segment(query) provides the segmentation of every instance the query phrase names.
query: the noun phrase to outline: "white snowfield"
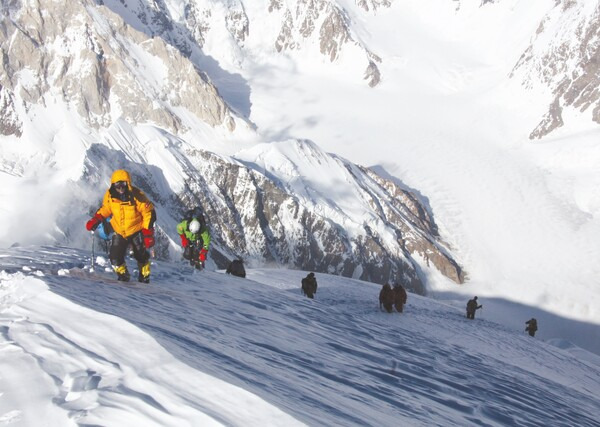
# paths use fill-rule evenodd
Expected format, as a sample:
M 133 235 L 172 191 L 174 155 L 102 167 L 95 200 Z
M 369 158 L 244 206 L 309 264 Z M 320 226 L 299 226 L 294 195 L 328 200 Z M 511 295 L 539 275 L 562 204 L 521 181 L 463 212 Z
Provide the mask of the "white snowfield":
M 248 270 L 248 278 L 243 279 L 212 271 L 195 272 L 187 264 L 154 262 L 151 285 L 119 284 L 106 269 L 106 258 L 97 256 L 95 272 L 90 271 L 90 252 L 67 248 L 46 246 L 4 249 L 0 256 L 0 425 L 23 426 L 101 425 L 106 426 L 193 426 L 216 425 L 257 426 L 327 425 L 420 426 L 476 425 L 561 426 L 597 426 L 600 413 L 600 357 L 560 340 L 551 345 L 551 325 L 540 320 L 538 337 L 532 338 L 519 330 L 488 320 L 489 312 L 502 310 L 502 304 L 485 304 L 472 321 L 465 318 L 464 301 L 448 304 L 410 294 L 404 314 L 380 312 L 378 304 L 379 285 L 316 273 L 319 287 L 314 301 L 300 295 L 300 280 L 307 272 L 269 269 Z

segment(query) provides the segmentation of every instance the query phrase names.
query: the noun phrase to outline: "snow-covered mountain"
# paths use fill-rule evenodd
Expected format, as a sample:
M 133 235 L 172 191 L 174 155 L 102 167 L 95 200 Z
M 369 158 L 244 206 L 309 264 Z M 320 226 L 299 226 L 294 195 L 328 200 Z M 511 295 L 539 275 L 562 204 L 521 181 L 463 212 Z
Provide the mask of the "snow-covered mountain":
M 302 66 L 313 67 L 315 62 L 334 64 L 332 68 L 358 82 L 363 79 L 373 88 L 388 76 L 381 71 L 385 56 L 372 36 L 368 19 L 378 14 L 391 14 L 401 7 L 388 0 L 364 0 L 351 2 L 335 0 L 291 1 L 272 0 L 268 1 L 170 0 L 148 3 L 139 0 L 124 2 L 111 0 L 100 2 L 125 18 L 128 23 L 148 35 L 158 35 L 204 69 L 210 70 L 218 82 L 222 73 L 214 71 L 206 56 L 214 58 L 228 70 L 243 73 L 244 69 L 265 65 L 265 58 L 290 55 Z M 520 54 L 520 58 L 514 62 L 512 72 L 505 76 L 526 88 L 545 91 L 545 99 L 537 107 L 547 108 L 547 113 L 534 124 L 529 138 L 541 138 L 564 124 L 562 109 L 569 107 L 579 110 L 596 123 L 600 122 L 598 85 L 600 73 L 598 58 L 600 50 L 600 5 L 595 1 L 556 1 L 547 1 L 525 7 L 538 11 L 530 22 L 538 26 L 526 36 L 531 40 L 528 46 L 509 46 L 515 49 L 511 55 Z M 499 22 L 514 18 L 505 15 L 523 11 L 523 1 L 483 1 L 479 3 L 456 0 L 437 0 L 435 9 L 425 11 L 432 21 L 442 17 L 449 29 L 460 23 L 471 26 L 497 15 Z M 505 30 L 497 38 L 511 37 Z M 407 2 L 409 11 L 415 2 Z
M 285 2 L 281 0 L 253 1 L 233 0 L 229 1 L 209 0 L 166 0 L 148 3 L 140 0 L 121 1 L 108 0 L 99 2 L 123 17 L 137 29 L 149 35 L 160 36 L 198 64 L 209 68 L 205 55 L 211 55 L 220 62 L 224 59 L 240 64 L 264 55 L 290 55 L 302 56 L 306 54 L 330 63 L 343 61 L 349 56 L 357 61 L 344 61 L 348 67 L 346 71 L 365 80 L 373 88 L 381 80 L 377 63 L 381 61 L 368 47 L 354 28 L 352 13 L 374 13 L 379 7 L 390 7 L 390 0 L 364 0 L 349 8 L 344 2 L 321 0 Z
M 41 4 L 10 5 L 3 46 L 7 53 L 5 90 L 7 103 L 5 132 L 17 140 L 34 138 L 40 115 L 51 114 L 46 104 L 61 105 L 77 124 L 92 132 L 100 144 L 90 145 L 90 136 L 78 138 L 60 134 L 62 129 L 48 130 L 52 137 L 42 149 L 42 166 L 57 170 L 55 144 L 64 144 L 71 156 L 77 151 L 72 178 L 78 190 L 66 183 L 66 189 L 81 202 L 81 220 L 98 206 L 100 191 L 92 198 L 92 189 L 103 189 L 112 170 L 125 167 L 135 175 L 134 183 L 146 191 L 160 208 L 158 257 L 168 258 L 176 240 L 175 227 L 184 210 L 193 205 L 201 205 L 207 213 L 215 242 L 211 257 L 223 269 L 233 257 L 340 274 L 372 281 L 400 281 L 412 290 L 425 293 L 420 263 L 415 254 L 459 284 L 465 276 L 444 245 L 426 208 L 414 194 L 364 168 L 330 156 L 309 142 L 292 141 L 263 145 L 239 154 L 245 165 L 200 149 L 204 135 L 194 135 L 189 142 L 184 139 L 187 133 L 203 132 L 211 137 L 220 132 L 234 139 L 236 127 L 251 134 L 250 125 L 232 112 L 200 70 L 180 52 L 192 54 L 183 39 L 167 32 L 173 25 L 160 18 L 165 10 L 154 11 L 150 19 L 140 3 L 137 8 L 138 24 L 152 24 L 165 39 L 138 32 L 107 7 L 90 2 L 74 3 L 66 7 L 51 1 Z M 29 169 L 41 167 L 22 157 L 28 150 L 27 144 L 5 153 L 3 170 L 23 178 Z M 49 232 L 58 242 L 82 245 L 83 235 L 66 215 L 55 214 L 57 230 Z M 66 196 L 63 203 L 73 207 L 76 201 Z M 139 132 L 142 123 L 153 123 Z M 33 115 L 29 111 L 39 109 L 44 111 Z
M 289 141 L 276 144 L 264 144 L 239 153 L 234 159 L 227 159 L 180 142 L 174 147 L 154 147 L 142 154 L 137 146 L 130 154 L 127 148 L 111 149 L 99 144 L 93 145 L 87 153 L 83 183 L 75 194 L 90 193 L 91 189 L 104 187 L 111 168 L 125 168 L 131 171 L 135 181 L 159 207 L 159 229 L 161 233 L 155 253 L 162 259 L 176 259 L 180 257 L 173 246 L 177 238 L 174 229 L 188 206 L 202 206 L 210 223 L 213 239 L 211 257 L 218 268 L 225 268 L 233 257 L 241 257 L 251 264 L 272 264 L 326 272 L 378 282 L 393 280 L 400 281 L 413 291 L 425 293 L 420 270 L 432 266 L 460 284 L 464 278 L 463 272 L 439 241 L 436 226 L 426 209 L 414 194 L 366 169 L 325 153 L 314 144 L 304 141 Z M 76 240 L 85 238 L 85 230 L 71 229 L 73 222 L 69 215 L 57 220 L 61 230 L 70 230 L 70 236 Z M 87 200 L 92 207 L 97 201 L 97 196 Z M 422 268 L 419 259 L 425 260 Z
M 143 425 L 148 426 L 246 425 L 252 426 L 333 425 L 422 426 L 511 425 L 596 426 L 600 404 L 600 358 L 561 340 L 550 340 L 554 328 L 565 321 L 552 313 L 536 313 L 540 327 L 535 339 L 523 332 L 525 317 L 512 329 L 490 320 L 487 313 L 510 311 L 510 302 L 485 300 L 474 321 L 465 319 L 463 299 L 445 303 L 410 294 L 403 314 L 379 312 L 377 297 L 381 286 L 318 273 L 319 288 L 313 301 L 299 294 L 299 282 L 306 272 L 277 269 L 249 269 L 246 280 L 211 271 L 197 272 L 178 263 L 154 262 L 155 278 L 150 285 L 116 283 L 105 256 L 97 257 L 96 271 L 90 271 L 90 252 L 55 246 L 0 250 L 0 422 L 13 426 Z
M 598 1 L 509 0 L 473 2 L 451 0 L 411 1 L 289 1 L 195 0 L 58 2 L 44 0 L 4 2 L 0 27 L 0 133 L 0 193 L 7 202 L 0 209 L 1 245 L 52 243 L 87 249 L 91 243 L 82 223 L 97 207 L 113 169 L 125 167 L 159 207 L 157 256 L 164 261 L 179 259 L 175 226 L 184 208 L 200 203 L 206 210 L 214 237 L 210 268 L 224 267 L 230 257 L 242 256 L 253 266 L 275 265 L 324 272 L 379 282 L 397 279 L 413 290 L 443 298 L 450 291 L 519 301 L 525 311 L 541 308 L 584 323 L 600 324 L 598 283 L 600 247 L 594 237 L 600 233 L 600 131 L 598 125 Z M 557 336 L 573 339 L 574 330 L 557 328 Z
M 578 110 L 596 123 L 600 123 L 600 26 L 600 3 L 593 1 L 564 1 L 555 3 L 555 7 L 544 16 L 532 40 L 531 44 L 523 54 L 516 65 L 511 77 L 520 79 L 529 87 L 544 85 L 552 94 L 554 98 L 545 116 L 531 134 L 529 138 L 540 138 L 563 126 L 565 121 L 563 109 L 568 108 Z

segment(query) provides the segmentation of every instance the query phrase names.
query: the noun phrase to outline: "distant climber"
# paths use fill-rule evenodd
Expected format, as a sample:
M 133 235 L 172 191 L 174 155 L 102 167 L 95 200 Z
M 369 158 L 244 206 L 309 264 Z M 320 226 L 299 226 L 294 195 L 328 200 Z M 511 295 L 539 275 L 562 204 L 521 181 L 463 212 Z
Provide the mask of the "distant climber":
M 379 296 L 380 310 L 383 307 L 388 313 L 392 313 L 395 299 L 395 295 L 393 290 L 391 286 L 387 283 L 382 286 Z
M 313 272 L 310 272 L 306 277 L 302 279 L 301 284 L 301 289 L 303 294 L 312 299 L 317 291 L 317 281 Z
M 477 300 L 477 296 L 474 297 L 474 298 L 468 301 L 466 306 L 467 318 L 470 319 L 474 319 L 476 310 L 482 308 L 482 305 L 478 305 Z
M 95 214 L 86 224 L 86 230 L 95 231 L 103 221 L 111 216 L 110 224 L 114 231 L 109 253 L 111 263 L 120 281 L 129 281 L 130 277 L 125 260 L 125 255 L 128 245 L 132 247 L 134 256 L 137 261 L 139 270 L 138 281 L 148 283 L 150 279 L 150 254 L 147 249 L 151 248 L 155 244 L 154 233 L 154 225 L 156 218 L 154 206 L 143 192 L 131 184 L 130 174 L 124 170 L 116 170 L 111 176 L 111 184 L 104 196 L 102 205 Z
M 238 277 L 245 278 L 246 276 L 245 267 L 244 269 L 243 261 L 240 259 L 236 259 L 232 261 L 231 262 L 226 271 L 227 274 L 231 274 Z
M 531 337 L 534 337 L 536 332 L 538 328 L 537 325 L 537 321 L 535 318 L 531 318 L 531 319 L 525 322 L 527 326 L 525 330 L 527 332 L 528 332 Z
M 394 305 L 397 311 L 399 312 L 403 312 L 403 306 L 406 304 L 407 300 L 407 295 L 406 291 L 403 286 L 399 283 L 395 283 L 393 290 L 394 294 Z
M 183 254 L 183 258 L 189 260 L 191 265 L 198 269 L 202 269 L 207 258 L 211 237 L 201 208 L 197 207 L 190 210 L 185 214 L 185 217 L 176 227 L 177 232 L 180 236 L 182 246 L 184 250 Z

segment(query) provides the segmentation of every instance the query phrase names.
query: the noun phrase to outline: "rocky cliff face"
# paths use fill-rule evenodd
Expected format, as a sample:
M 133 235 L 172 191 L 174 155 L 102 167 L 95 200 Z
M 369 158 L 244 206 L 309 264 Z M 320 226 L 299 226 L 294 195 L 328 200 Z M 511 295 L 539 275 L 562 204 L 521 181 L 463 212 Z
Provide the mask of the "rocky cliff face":
M 425 291 L 418 259 L 438 270 L 457 283 L 464 282 L 464 271 L 448 254 L 439 238 L 434 221 L 416 196 L 370 170 L 330 156 L 308 141 L 288 141 L 285 146 L 293 145 L 301 155 L 289 159 L 275 152 L 276 160 L 271 149 L 254 155 L 255 160 L 267 155 L 270 160 L 264 163 L 249 162 L 256 167 L 248 168 L 226 162 L 209 153 L 200 151 L 188 152 L 187 156 L 202 175 L 213 177 L 210 185 L 201 178 L 188 181 L 188 189 L 179 196 L 185 205 L 199 203 L 205 208 L 222 248 L 230 248 L 223 254 L 226 259 L 235 256 L 286 265 L 295 268 L 325 272 L 377 282 L 400 281 L 408 288 L 420 293 Z M 310 182 L 299 177 L 294 178 L 299 182 L 291 185 L 296 172 L 274 174 L 276 170 L 295 170 L 316 161 L 328 170 L 327 174 L 336 173 L 346 184 L 338 184 L 338 191 L 350 196 L 352 204 L 365 207 L 358 218 L 348 213 L 344 205 L 349 200 L 338 200 L 331 194 L 325 204 L 320 198 L 319 189 L 310 187 Z M 304 188 L 305 192 L 294 191 L 294 188 Z
M 548 107 L 548 111 L 530 135 L 530 139 L 539 139 L 564 125 L 563 109 L 570 107 L 590 115 L 592 121 L 600 123 L 600 4 L 595 2 L 572 0 L 557 1 L 553 10 L 547 14 L 540 24 L 531 44 L 523 54 L 514 68 L 511 77 L 520 78 L 526 87 L 533 87 L 540 84 L 551 89 L 553 98 Z
M 0 24 L 0 48 L 2 52 L 0 67 L 1 100 L 4 104 L 14 106 L 15 98 L 11 95 L 16 92 L 25 112 L 33 105 L 46 105 L 51 99 L 62 99 L 94 128 L 107 127 L 117 118 L 121 117 L 132 123 L 150 122 L 174 132 L 186 130 L 176 109 L 185 108 L 201 121 L 212 126 L 224 126 L 231 130 L 235 127 L 235 122 L 227 106 L 207 78 L 176 50 L 159 38 L 151 38 L 135 30 L 107 8 L 89 1 L 60 3 L 50 0 L 35 2 L 13 2 L 5 10 L 5 17 Z M 19 120 L 15 108 L 9 108 L 1 114 L 3 132 L 17 133 Z M 146 64 L 149 58 L 157 63 L 156 69 L 139 69 L 142 58 Z
M 279 53 L 309 49 L 318 46 L 319 52 L 331 62 L 336 62 L 344 49 L 355 49 L 361 52 L 363 62 L 364 78 L 371 87 L 376 86 L 381 81 L 381 75 L 377 64 L 382 60 L 353 36 L 345 9 L 333 0 L 297 0 L 290 2 L 279 0 L 252 0 L 252 8 L 262 8 L 260 16 L 252 16 L 248 13 L 249 5 L 246 0 L 233 0 L 226 3 L 212 0 L 191 1 L 183 0 L 174 7 L 168 8 L 165 1 L 147 2 L 136 0 L 121 1 L 113 0 L 105 0 L 101 2 L 117 13 L 137 16 L 136 27 L 149 35 L 158 35 L 180 51 L 184 56 L 192 57 L 203 47 L 210 32 L 226 33 L 231 40 L 231 45 L 244 52 L 247 40 L 253 37 L 258 28 L 262 28 L 266 18 L 277 23 L 278 30 L 268 42 Z M 392 2 L 385 0 L 362 0 L 356 4 L 363 13 L 371 13 L 382 7 L 389 7 Z M 182 13 L 168 12 L 181 9 Z
M 368 12 L 371 11 L 375 11 L 379 8 L 384 7 L 390 7 L 391 5 L 391 0 L 356 0 L 356 4 L 363 9 Z
M 10 135 L 14 135 L 20 137 L 22 133 L 22 124 L 15 109 L 15 102 L 13 92 L 0 85 L 0 134 L 7 136 Z

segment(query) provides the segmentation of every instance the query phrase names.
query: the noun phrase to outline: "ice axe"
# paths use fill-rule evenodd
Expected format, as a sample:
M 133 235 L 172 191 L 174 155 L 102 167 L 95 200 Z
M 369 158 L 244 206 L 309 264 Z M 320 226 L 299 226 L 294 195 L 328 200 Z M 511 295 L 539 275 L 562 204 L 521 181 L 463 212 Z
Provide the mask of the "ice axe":
M 95 233 L 92 229 L 91 233 L 92 239 L 92 248 L 91 267 L 91 271 L 94 271 L 95 263 Z

